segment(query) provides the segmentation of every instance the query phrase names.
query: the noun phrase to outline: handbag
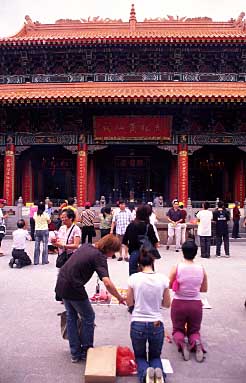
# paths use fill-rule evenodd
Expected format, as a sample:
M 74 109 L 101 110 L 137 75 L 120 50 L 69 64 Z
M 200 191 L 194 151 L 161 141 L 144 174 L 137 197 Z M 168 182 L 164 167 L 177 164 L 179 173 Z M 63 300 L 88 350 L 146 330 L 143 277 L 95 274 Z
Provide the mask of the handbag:
M 63 339 L 68 340 L 67 329 L 67 322 L 66 311 L 64 311 L 56 315 L 60 316 L 60 321 L 61 335 Z M 79 334 L 81 334 L 82 323 L 80 315 L 78 315 L 77 324 L 77 326 Z
M 147 234 L 148 232 L 149 225 L 147 223 L 146 228 L 146 230 L 144 235 L 138 235 L 138 241 L 140 245 L 140 251 L 142 247 L 147 248 L 150 253 L 152 254 L 155 259 L 160 259 L 161 257 L 160 253 L 159 252 L 153 245 L 149 239 Z
M 177 265 L 175 278 L 172 284 L 172 289 L 175 293 L 176 292 L 179 290 L 179 282 L 177 280 L 178 266 L 179 265 Z
M 65 249 L 61 254 L 58 254 L 56 261 L 56 267 L 59 268 L 60 268 L 65 264 L 72 254 L 71 252 L 69 255 Z M 66 244 L 68 244 L 68 241 L 71 234 L 75 225 L 73 225 L 68 235 L 67 239 Z

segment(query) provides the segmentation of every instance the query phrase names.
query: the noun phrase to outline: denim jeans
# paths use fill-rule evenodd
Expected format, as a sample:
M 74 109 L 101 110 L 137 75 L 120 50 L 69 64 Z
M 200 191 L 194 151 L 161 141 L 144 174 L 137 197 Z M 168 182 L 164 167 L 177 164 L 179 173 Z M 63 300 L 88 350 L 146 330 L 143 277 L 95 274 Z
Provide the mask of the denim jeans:
M 70 349 L 72 357 L 78 358 L 85 357 L 87 352 L 88 348 L 93 347 L 94 339 L 94 326 L 95 314 L 91 304 L 88 299 L 82 300 L 77 301 L 64 299 L 65 306 L 67 315 L 67 331 Z M 79 335 L 77 323 L 78 315 L 79 313 L 82 320 L 81 334 Z
M 49 231 L 47 230 L 36 230 L 35 233 L 35 241 L 34 260 L 34 265 L 39 264 L 40 252 L 40 246 L 41 240 L 43 243 L 42 262 L 42 264 L 44 264 L 48 263 L 48 239 Z
M 162 322 L 132 322 L 131 325 L 130 335 L 135 356 L 138 367 L 138 374 L 140 382 L 142 383 L 145 381 L 146 371 L 148 367 L 159 368 L 163 371 L 163 376 L 165 377 L 160 357 L 164 340 L 164 327 Z M 147 353 L 146 345 L 148 341 L 148 358 Z
M 131 252 L 129 260 L 129 275 L 131 275 L 135 273 L 138 273 L 138 264 L 139 250 L 135 250 Z

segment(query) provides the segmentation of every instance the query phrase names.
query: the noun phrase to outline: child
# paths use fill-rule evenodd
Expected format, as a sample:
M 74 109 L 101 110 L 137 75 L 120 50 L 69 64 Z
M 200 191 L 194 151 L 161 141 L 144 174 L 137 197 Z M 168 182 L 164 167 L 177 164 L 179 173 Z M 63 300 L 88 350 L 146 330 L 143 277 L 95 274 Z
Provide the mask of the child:
M 10 268 L 11 267 L 12 269 L 15 263 L 17 268 L 21 268 L 23 267 L 31 264 L 31 260 L 27 254 L 25 250 L 26 239 L 27 240 L 32 240 L 31 236 L 29 235 L 27 230 L 25 228 L 25 222 L 23 219 L 19 219 L 17 223 L 17 230 L 14 231 L 12 235 L 13 235 L 13 244 L 12 257 L 9 263 Z
M 58 249 L 54 244 L 57 238 L 58 230 L 57 232 L 56 227 L 54 223 L 52 222 L 48 225 L 49 229 L 48 246 L 48 252 L 51 254 L 56 254 L 58 253 Z

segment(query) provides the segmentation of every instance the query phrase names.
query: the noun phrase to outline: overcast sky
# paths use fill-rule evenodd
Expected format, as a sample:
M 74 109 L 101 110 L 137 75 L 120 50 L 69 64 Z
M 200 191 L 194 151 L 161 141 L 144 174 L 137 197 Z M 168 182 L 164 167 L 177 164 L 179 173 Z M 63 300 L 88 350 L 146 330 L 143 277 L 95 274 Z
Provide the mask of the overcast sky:
M 211 17 L 217 21 L 227 21 L 231 18 L 237 18 L 242 11 L 246 12 L 246 0 L 195 0 L 131 0 L 0 0 L 0 37 L 13 35 L 19 31 L 23 25 L 25 15 L 29 15 L 33 21 L 39 20 L 42 23 L 52 23 L 58 19 L 65 18 L 73 19 L 86 18 L 90 16 L 100 16 L 104 18 L 108 17 L 117 19 L 122 18 L 124 22 L 129 20 L 131 4 L 135 4 L 137 20 L 141 21 L 145 18 L 165 17 L 165 15 L 194 17 L 205 16 Z

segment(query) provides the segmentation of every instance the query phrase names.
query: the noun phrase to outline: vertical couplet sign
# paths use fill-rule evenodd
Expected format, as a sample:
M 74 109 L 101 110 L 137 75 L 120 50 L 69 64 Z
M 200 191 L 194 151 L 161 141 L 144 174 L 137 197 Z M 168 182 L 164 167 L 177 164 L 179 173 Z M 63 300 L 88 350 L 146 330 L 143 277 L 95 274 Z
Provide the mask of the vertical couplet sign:
M 31 202 L 33 199 L 33 182 L 32 165 L 30 160 L 26 160 L 23 170 L 22 187 L 22 195 L 24 203 L 29 202 Z
M 244 161 L 241 159 L 239 159 L 236 169 L 235 180 L 236 180 L 235 187 L 236 188 L 235 193 L 235 200 L 240 202 L 241 207 L 242 206 L 244 201 L 245 196 L 246 198 L 245 191 L 245 176 Z
M 85 144 L 79 144 L 78 146 L 77 161 L 77 203 L 79 207 L 84 206 L 87 196 L 87 145 Z
M 15 149 L 14 144 L 6 144 L 6 149 L 4 161 L 4 181 L 3 196 L 6 201 L 7 201 L 7 205 L 14 205 L 15 199 L 14 201 L 15 195 Z
M 187 144 L 178 144 L 178 195 L 179 201 L 183 202 L 185 207 L 187 205 L 188 195 L 188 148 Z

